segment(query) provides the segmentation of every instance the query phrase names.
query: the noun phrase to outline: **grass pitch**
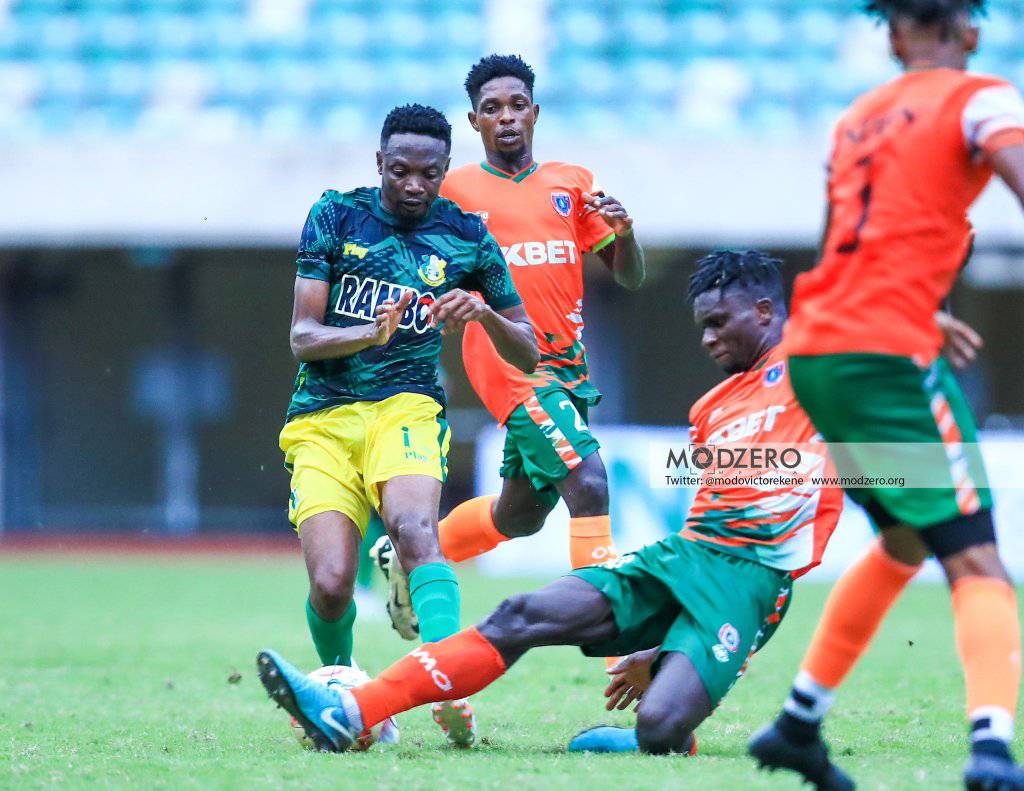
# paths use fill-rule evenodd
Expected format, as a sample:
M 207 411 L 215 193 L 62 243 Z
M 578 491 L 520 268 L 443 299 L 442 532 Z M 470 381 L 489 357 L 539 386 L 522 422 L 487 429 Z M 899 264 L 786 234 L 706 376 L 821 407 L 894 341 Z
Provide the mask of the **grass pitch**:
M 598 722 L 630 723 L 631 713 L 609 714 L 603 711 L 603 664 L 571 649 L 542 649 L 527 656 L 505 678 L 475 698 L 482 739 L 469 754 L 448 750 L 425 708 L 401 716 L 403 744 L 362 754 L 322 755 L 303 752 L 292 737 L 285 716 L 266 699 L 253 670 L 256 650 L 271 645 L 296 662 L 312 667 L 315 659 L 304 621 L 305 577 L 300 558 L 106 557 L 0 557 L 0 787 L 267 788 L 507 789 L 530 786 L 548 789 L 799 788 L 794 779 L 758 773 L 743 753 L 747 735 L 777 712 L 827 591 L 823 586 L 797 583 L 794 604 L 782 628 L 712 719 L 701 728 L 699 758 L 566 755 L 564 745 L 579 729 Z M 864 789 L 956 788 L 965 753 L 962 682 L 953 647 L 950 607 L 944 587 L 923 585 L 912 588 L 895 609 L 871 652 L 843 689 L 827 728 L 837 756 Z M 544 580 L 493 580 L 461 569 L 465 618 L 478 619 L 508 593 L 540 585 Z M 357 624 L 356 658 L 372 673 L 409 649 L 384 621 Z

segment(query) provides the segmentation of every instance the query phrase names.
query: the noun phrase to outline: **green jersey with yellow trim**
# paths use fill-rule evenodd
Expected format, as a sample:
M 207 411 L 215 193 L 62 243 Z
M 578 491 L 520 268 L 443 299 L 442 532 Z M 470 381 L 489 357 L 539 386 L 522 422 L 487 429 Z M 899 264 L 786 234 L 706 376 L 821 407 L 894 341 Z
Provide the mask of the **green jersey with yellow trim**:
M 330 189 L 313 205 L 303 229 L 297 257 L 297 276 L 328 282 L 330 290 L 323 322 L 326 326 L 347 327 L 374 322 L 375 310 L 389 298 L 397 302 L 406 290 L 414 291 L 414 299 L 402 317 L 399 328 L 385 346 L 371 347 L 351 356 L 300 363 L 286 418 L 346 403 L 382 400 L 399 393 L 422 393 L 445 405 L 445 394 L 438 380 L 438 360 L 441 347 L 441 329 L 431 326 L 429 311 L 436 298 L 455 289 L 478 291 L 496 312 L 521 304 L 500 249 L 479 218 L 461 211 L 455 203 L 441 197 L 435 200 L 425 218 L 414 227 L 404 226 L 380 204 L 380 188 L 359 188 L 343 194 Z

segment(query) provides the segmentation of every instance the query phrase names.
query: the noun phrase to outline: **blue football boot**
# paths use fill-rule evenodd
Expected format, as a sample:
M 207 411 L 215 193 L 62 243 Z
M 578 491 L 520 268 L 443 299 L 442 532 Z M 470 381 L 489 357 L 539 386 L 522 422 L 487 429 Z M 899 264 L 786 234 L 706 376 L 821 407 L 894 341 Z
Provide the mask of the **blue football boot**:
M 297 721 L 314 744 L 316 749 L 322 752 L 342 752 L 348 749 L 359 735 L 346 714 L 338 691 L 311 679 L 271 650 L 264 650 L 257 655 L 257 667 L 259 678 L 271 698 Z
M 618 753 L 623 752 L 639 752 L 639 747 L 635 729 L 603 725 L 587 729 L 576 735 L 569 743 L 568 752 Z M 687 755 L 692 756 L 697 754 L 697 742 L 695 734 L 691 733 L 688 738 L 683 751 Z

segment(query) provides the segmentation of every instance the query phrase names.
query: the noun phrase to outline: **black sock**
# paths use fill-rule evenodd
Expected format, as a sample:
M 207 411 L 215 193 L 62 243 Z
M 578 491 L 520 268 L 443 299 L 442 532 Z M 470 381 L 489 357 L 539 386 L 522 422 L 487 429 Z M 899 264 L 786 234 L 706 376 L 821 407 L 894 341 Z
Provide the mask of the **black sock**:
M 776 720 L 776 725 L 785 737 L 800 744 L 807 744 L 820 740 L 821 720 L 807 720 L 801 719 L 783 710 Z
M 1012 759 L 1007 743 L 999 739 L 994 738 L 990 739 L 982 739 L 971 742 L 971 752 L 976 755 L 981 755 L 1008 760 Z

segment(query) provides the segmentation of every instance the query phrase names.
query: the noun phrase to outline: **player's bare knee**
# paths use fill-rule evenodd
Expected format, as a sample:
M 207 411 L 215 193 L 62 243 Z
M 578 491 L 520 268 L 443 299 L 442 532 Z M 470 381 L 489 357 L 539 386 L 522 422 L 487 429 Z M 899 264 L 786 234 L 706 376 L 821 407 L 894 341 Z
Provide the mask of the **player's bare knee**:
M 903 564 L 913 566 L 920 566 L 927 558 L 930 552 L 916 530 L 907 526 L 900 525 L 882 530 L 880 536 L 882 547 L 886 555 Z
M 638 709 L 636 727 L 638 743 L 642 751 L 655 754 L 686 751 L 688 736 L 707 717 L 707 712 L 698 702 L 689 700 L 686 696 L 665 700 L 649 697 L 642 699 Z
M 596 516 L 608 514 L 609 500 L 607 477 L 603 466 L 580 465 L 572 474 L 560 491 L 572 517 Z
M 430 515 L 419 513 L 402 513 L 386 520 L 387 531 L 395 542 L 399 558 L 404 569 L 408 572 L 421 565 L 428 563 L 445 562 L 440 550 L 433 520 Z
M 688 713 L 675 708 L 655 705 L 646 707 L 641 704 L 637 714 L 636 731 L 639 748 L 643 752 L 653 754 L 664 754 L 683 751 L 692 728 L 689 723 Z
M 544 525 L 546 514 L 538 514 L 534 512 L 518 514 L 505 517 L 497 527 L 500 533 L 510 538 L 526 537 L 539 532 Z
M 940 560 L 948 578 L 951 583 L 960 578 L 978 576 L 995 578 L 1009 581 L 1008 575 L 999 557 L 996 543 L 988 542 L 969 547 Z
M 326 620 L 333 620 L 341 617 L 349 607 L 353 598 L 355 579 L 355 571 L 336 564 L 324 563 L 313 570 L 310 576 L 310 598 L 318 614 Z

